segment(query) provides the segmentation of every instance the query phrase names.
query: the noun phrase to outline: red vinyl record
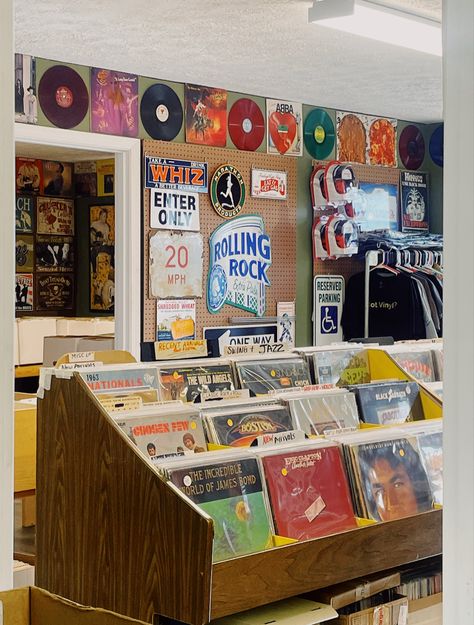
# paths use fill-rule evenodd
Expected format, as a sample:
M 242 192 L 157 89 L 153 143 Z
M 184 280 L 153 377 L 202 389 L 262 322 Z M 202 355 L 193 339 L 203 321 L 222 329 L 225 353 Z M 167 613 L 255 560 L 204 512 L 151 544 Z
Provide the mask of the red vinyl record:
M 86 86 L 80 75 L 72 68 L 62 65 L 56 65 L 46 70 L 41 79 L 39 85 L 38 93 L 40 106 L 48 120 L 55 126 L 67 129 L 75 127 L 84 119 L 89 107 L 89 94 Z
M 265 130 L 265 123 L 263 114 L 259 107 L 253 100 L 246 98 L 241 98 L 234 103 L 228 115 L 228 127 L 230 136 L 234 144 L 238 149 L 250 151 L 255 151 L 261 144 L 264 138 Z
M 404 128 L 400 135 L 399 142 L 399 151 L 401 160 L 406 169 L 413 170 L 417 170 L 422 165 L 425 154 L 425 144 L 423 136 L 420 129 L 415 124 L 410 124 Z

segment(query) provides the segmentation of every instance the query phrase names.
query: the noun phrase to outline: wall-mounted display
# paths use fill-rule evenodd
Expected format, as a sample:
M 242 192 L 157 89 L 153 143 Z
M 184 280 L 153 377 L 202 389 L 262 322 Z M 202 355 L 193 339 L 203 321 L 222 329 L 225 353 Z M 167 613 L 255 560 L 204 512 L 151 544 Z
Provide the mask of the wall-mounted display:
M 416 172 L 402 171 L 400 175 L 401 199 L 402 231 L 406 231 L 410 230 L 429 231 L 429 207 L 428 184 L 428 173 Z
M 39 159 L 16 157 L 16 190 L 17 194 L 38 194 L 42 192 L 43 186 L 43 162 Z
M 329 114 L 323 109 L 315 108 L 307 116 L 304 123 L 304 141 L 306 148 L 311 156 L 316 159 L 321 160 L 328 158 L 334 148 L 335 138 L 335 133 L 334 124 Z
M 157 189 L 150 189 L 150 227 L 156 229 L 186 230 L 189 231 L 199 231 L 199 194 L 175 190 Z
M 40 80 L 38 91 L 40 106 L 45 116 L 54 126 L 66 129 L 74 128 L 83 120 L 89 110 L 89 93 L 84 81 L 74 69 L 66 65 L 55 65 L 46 70 Z
M 32 272 L 27 274 L 16 274 L 15 287 L 15 310 L 18 312 L 28 312 L 33 310 L 33 276 Z
M 416 170 L 420 168 L 423 162 L 425 155 L 425 143 L 423 135 L 420 128 L 414 124 L 410 124 L 404 128 L 399 137 L 399 148 L 400 158 L 404 167 L 410 170 Z
M 16 203 L 15 228 L 17 233 L 33 233 L 36 202 L 35 197 L 30 195 L 24 195 L 22 196 L 16 196 Z
M 37 235 L 35 243 L 35 257 L 36 271 L 41 272 L 70 272 L 74 270 L 74 241 L 73 237 Z
M 157 326 L 156 341 L 174 341 L 191 340 L 195 339 L 196 302 L 192 299 L 157 300 Z
M 227 138 L 227 91 L 222 89 L 185 84 L 186 142 L 190 143 L 208 145 L 218 147 L 225 147 Z
M 170 141 L 175 138 L 181 129 L 183 121 L 183 109 L 179 98 L 175 91 L 167 85 L 162 83 L 157 83 L 150 86 L 145 92 L 142 97 L 140 107 L 140 114 L 142 123 L 146 131 L 153 139 Z
M 33 271 L 34 267 L 34 239 L 32 235 L 20 235 L 16 237 L 16 271 L 19 273 L 25 273 Z
M 266 199 L 287 200 L 287 172 L 283 171 L 274 171 L 252 168 L 251 175 L 251 196 L 257 198 Z
M 36 305 L 36 310 L 41 311 L 69 311 L 73 310 L 74 304 L 74 278 L 73 274 L 67 274 L 51 273 L 49 274 L 40 274 L 36 275 L 35 289 Z
M 36 84 L 36 58 L 28 55 L 19 54 L 15 54 L 15 121 L 23 123 L 36 124 L 38 120 L 37 109 Z
M 265 135 L 265 118 L 260 108 L 257 103 L 249 98 L 239 98 L 233 105 L 229 112 L 228 121 L 229 133 L 232 141 L 237 148 L 241 150 L 254 151 L 260 147 Z
M 344 112 L 338 110 L 336 114 L 337 130 L 337 161 L 359 163 L 365 164 L 367 161 L 368 127 L 368 116 Z
M 375 166 L 397 167 L 396 145 L 397 120 L 393 119 L 379 118 L 373 118 L 369 120 L 369 127 L 368 164 Z
M 299 103 L 279 100 L 267 99 L 266 103 L 267 109 L 267 152 L 270 154 L 283 154 L 289 156 L 301 156 L 303 151 L 302 104 Z
M 74 235 L 74 204 L 73 200 L 52 198 L 37 197 L 37 234 L 49 234 L 70 235 Z
M 175 189 L 181 191 L 200 193 L 205 193 L 208 189 L 208 182 L 207 163 L 201 162 L 180 160 L 150 156 L 145 156 L 145 188 Z
M 138 75 L 92 67 L 91 72 L 91 130 L 94 132 L 132 137 L 138 137 Z
M 43 173 L 44 195 L 59 197 L 60 196 L 71 197 L 73 192 L 72 183 L 72 170 L 73 168 L 72 163 L 67 163 L 55 161 L 43 161 Z
M 113 205 L 89 206 L 90 264 L 90 307 L 91 311 L 99 310 L 112 312 L 114 307 L 115 283 L 115 214 Z
M 212 205 L 217 214 L 225 219 L 231 219 L 240 213 L 245 203 L 246 190 L 244 181 L 241 173 L 237 168 L 230 164 L 226 164 L 218 167 L 214 173 L 210 183 L 210 197 Z
M 84 197 L 93 197 L 97 195 L 97 163 L 94 161 L 83 161 L 74 163 L 74 192 L 75 196 Z

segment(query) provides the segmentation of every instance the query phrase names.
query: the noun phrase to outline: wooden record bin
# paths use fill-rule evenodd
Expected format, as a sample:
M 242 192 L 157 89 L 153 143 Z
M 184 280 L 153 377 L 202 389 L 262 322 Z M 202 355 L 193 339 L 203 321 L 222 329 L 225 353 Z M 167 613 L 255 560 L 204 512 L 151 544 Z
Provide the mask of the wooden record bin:
M 109 609 L 150 623 L 155 614 L 192 625 L 203 625 L 212 619 L 441 553 L 441 510 L 435 510 L 405 519 L 372 525 L 323 538 L 290 544 L 267 551 L 212 564 L 213 523 L 211 519 L 161 478 L 104 410 L 77 373 L 67 378 L 52 378 L 50 388 L 38 404 L 37 502 L 37 544 L 36 583 L 43 588 L 80 603 Z

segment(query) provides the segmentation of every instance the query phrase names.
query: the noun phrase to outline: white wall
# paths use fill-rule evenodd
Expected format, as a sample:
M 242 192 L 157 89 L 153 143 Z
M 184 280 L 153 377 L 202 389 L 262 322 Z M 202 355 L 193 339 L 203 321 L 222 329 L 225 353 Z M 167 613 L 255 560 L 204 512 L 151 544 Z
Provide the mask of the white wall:
M 445 317 L 444 333 L 445 341 L 445 368 L 444 401 L 445 405 L 444 444 L 444 624 L 449 625 L 473 625 L 474 621 L 474 346 L 474 244 L 474 200 L 473 191 L 474 167 L 474 0 L 444 0 L 443 7 L 444 34 L 444 88 L 445 146 L 444 191 L 445 281 L 444 295 Z
M 14 208 L 15 204 L 14 187 L 14 162 L 13 129 L 14 108 L 13 103 L 14 88 L 13 69 L 13 35 L 12 0 L 1 0 L 0 21 L 0 106 L 0 152 L 1 156 L 0 175 L 0 320 L 0 589 L 10 588 L 12 584 L 13 522 L 13 381 L 13 330 L 14 308 Z

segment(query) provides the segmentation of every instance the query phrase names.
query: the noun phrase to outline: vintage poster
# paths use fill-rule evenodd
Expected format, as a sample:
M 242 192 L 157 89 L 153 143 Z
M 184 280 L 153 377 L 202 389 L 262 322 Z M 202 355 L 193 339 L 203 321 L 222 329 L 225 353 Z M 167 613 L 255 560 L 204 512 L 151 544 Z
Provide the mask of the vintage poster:
M 130 137 L 138 137 L 138 75 L 92 67 L 91 72 L 91 130 L 95 132 Z
M 302 104 L 300 103 L 278 100 L 267 99 L 266 103 L 267 109 L 267 152 L 270 154 L 280 154 L 290 156 L 301 156 L 303 152 L 303 135 Z
M 428 183 L 428 174 L 419 172 L 403 171 L 400 172 L 401 204 L 402 231 L 408 231 L 412 230 L 419 231 L 429 231 L 429 206 Z
M 160 298 L 202 297 L 202 273 L 203 239 L 201 233 L 187 232 L 176 234 L 166 231 L 159 231 L 150 236 L 149 247 L 149 296 Z
M 372 117 L 368 121 L 369 126 L 368 141 L 368 164 L 376 166 L 397 167 L 397 119 L 392 119 Z
M 33 311 L 33 273 L 28 273 L 26 274 L 16 274 L 15 289 L 15 310 L 19 312 Z
M 157 300 L 156 335 L 156 340 L 160 341 L 191 340 L 195 339 L 196 318 L 196 301 L 193 299 L 178 299 L 174 300 Z
M 218 313 L 225 304 L 248 311 L 260 317 L 265 314 L 266 304 L 265 292 L 270 283 L 268 275 L 272 260 L 270 237 L 265 231 L 263 219 L 257 215 L 246 215 L 231 219 L 214 230 L 209 239 L 210 251 L 210 260 L 207 287 L 207 302 L 208 310 L 212 313 Z
M 15 160 L 16 164 L 16 194 L 38 194 L 42 192 L 43 186 L 43 165 L 42 161 L 38 159 L 17 157 Z
M 37 199 L 37 234 L 43 234 L 74 235 L 74 200 L 39 197 Z
M 70 197 L 73 195 L 72 180 L 73 176 L 72 171 L 73 167 L 72 163 L 68 163 L 55 161 L 43 161 L 43 175 L 44 195 L 59 197 Z
M 199 210 L 199 194 L 183 191 L 155 188 L 150 190 L 150 227 L 154 229 L 164 229 L 194 231 L 199 231 L 200 227 Z
M 257 169 L 252 169 L 251 174 L 251 196 L 258 198 L 264 199 L 287 200 L 287 171 L 273 171 Z
M 294 300 L 289 302 L 277 302 L 278 339 L 278 343 L 282 343 L 289 349 L 293 349 L 295 346 L 296 304 Z
M 36 203 L 34 196 L 23 195 L 16 197 L 16 204 L 15 227 L 17 233 L 33 233 L 34 218 Z
M 36 309 L 39 311 L 53 311 L 72 310 L 74 305 L 74 278 L 73 274 L 63 274 L 56 273 L 52 274 L 36 274 Z
M 376 230 L 389 230 L 396 231 L 399 229 L 398 218 L 398 184 L 370 183 L 360 181 L 358 187 L 351 187 L 346 194 L 349 201 L 351 201 L 354 211 L 354 218 L 362 232 L 368 232 Z
M 32 272 L 34 269 L 34 240 L 33 235 L 17 235 L 16 240 L 16 271 L 19 273 L 23 273 Z
M 227 139 L 227 91 L 222 89 L 206 87 L 189 84 L 185 84 L 186 139 L 187 143 L 207 145 L 218 147 L 225 147 Z
M 93 197 L 97 195 L 97 163 L 93 161 L 74 162 L 74 193 L 76 197 Z
M 37 124 L 37 105 L 36 82 L 36 58 L 31 56 L 16 53 L 15 58 L 15 121 L 23 123 Z
M 106 310 L 112 312 L 114 307 L 115 284 L 114 280 L 115 264 L 115 217 L 113 205 L 103 205 L 101 206 L 90 206 L 89 228 L 90 236 L 90 305 L 91 311 L 98 310 Z
M 369 120 L 368 116 L 345 112 L 337 111 L 336 115 L 337 135 L 337 160 L 344 162 L 360 163 L 365 164 L 368 162 L 368 140 Z
M 41 272 L 69 272 L 74 271 L 74 241 L 73 237 L 57 236 L 37 235 L 35 243 L 36 271 Z
M 149 156 L 145 156 L 145 187 L 153 189 L 155 188 L 176 190 L 193 193 L 207 193 L 208 189 L 208 172 L 207 163 L 203 162 L 178 160 L 174 159 Z
M 113 196 L 115 192 L 114 184 L 115 164 L 115 159 L 104 159 L 96 162 L 97 181 L 97 196 Z

